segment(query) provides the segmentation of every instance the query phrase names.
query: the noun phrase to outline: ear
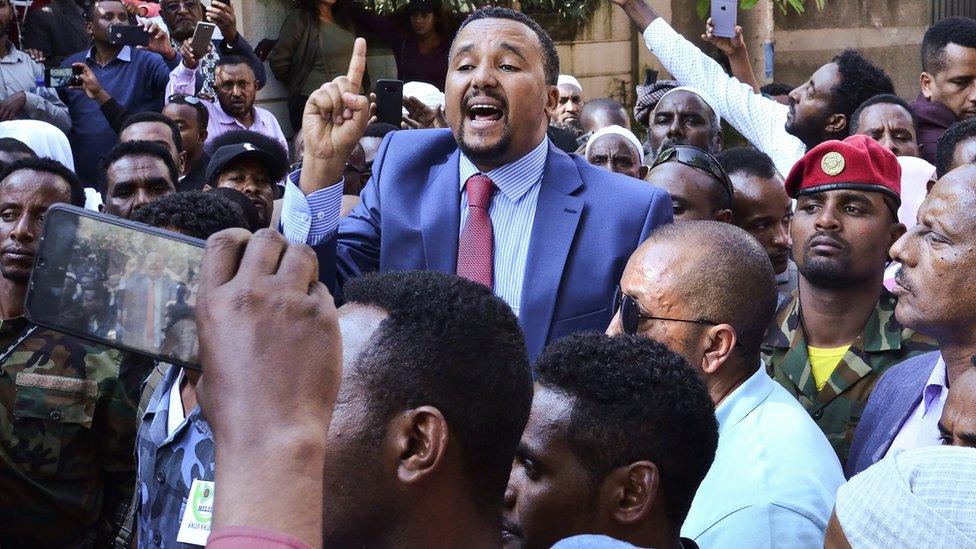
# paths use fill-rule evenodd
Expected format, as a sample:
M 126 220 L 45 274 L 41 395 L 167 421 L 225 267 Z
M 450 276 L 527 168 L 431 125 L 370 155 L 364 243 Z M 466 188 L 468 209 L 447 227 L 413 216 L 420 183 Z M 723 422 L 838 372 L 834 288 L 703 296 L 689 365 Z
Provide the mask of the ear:
M 429 406 L 425 406 L 406 411 L 395 418 L 390 429 L 399 458 L 397 473 L 399 481 L 406 484 L 420 482 L 439 469 L 446 453 L 449 439 L 447 422 L 441 412 L 436 408 Z
M 734 328 L 728 324 L 721 324 L 709 327 L 706 333 L 706 346 L 702 358 L 702 369 L 705 374 L 713 374 L 719 371 L 722 366 L 729 358 L 734 349 L 737 339 L 737 335 Z
M 920 76 L 920 89 L 922 94 L 927 100 L 931 100 L 932 96 L 931 89 L 934 83 L 934 77 L 926 72 L 922 72 Z
M 712 147 L 714 152 L 711 154 L 717 153 L 723 150 L 724 145 L 723 140 L 723 134 L 721 130 L 716 132 L 712 140 Z
M 836 113 L 829 116 L 826 121 L 824 129 L 826 133 L 843 133 L 848 126 L 848 118 L 845 114 Z
M 187 156 L 188 156 L 186 151 L 181 151 L 178 156 L 178 169 L 181 176 L 187 174 Z
M 607 508 L 609 513 L 615 521 L 623 525 L 631 526 L 646 521 L 652 511 L 660 484 L 659 470 L 655 464 L 649 461 L 639 461 L 613 470 L 605 479 L 603 492 L 610 496 Z
M 647 175 L 649 171 L 650 167 L 645 165 L 641 165 L 639 169 L 639 176 L 638 178 L 643 180 Z
M 546 104 L 545 108 L 547 117 L 551 117 L 552 114 L 555 110 L 558 105 L 559 99 L 559 91 L 557 86 L 552 85 L 548 86 L 546 100 Z
M 202 142 L 206 142 L 207 139 L 209 135 L 208 130 L 205 128 L 198 132 L 199 140 Z
M 727 209 L 722 209 L 715 213 L 713 217 L 714 220 L 717 221 L 731 224 L 733 219 L 733 215 L 731 210 Z

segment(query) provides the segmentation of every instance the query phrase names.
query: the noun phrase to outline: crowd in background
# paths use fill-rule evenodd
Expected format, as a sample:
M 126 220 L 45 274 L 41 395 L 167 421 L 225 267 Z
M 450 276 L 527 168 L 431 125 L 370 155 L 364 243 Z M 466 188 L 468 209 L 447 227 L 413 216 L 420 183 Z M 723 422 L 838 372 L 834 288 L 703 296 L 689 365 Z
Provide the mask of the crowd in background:
M 721 38 L 709 19 L 701 36 L 727 58 L 728 69 L 673 29 L 645 0 L 614 0 L 671 78 L 637 85 L 633 110 L 562 72 L 555 43 L 533 18 L 508 8 L 483 7 L 459 21 L 437 0 L 411 0 L 396 15 L 380 16 L 348 0 L 301 0 L 283 22 L 279 37 L 252 45 L 238 27 L 233 4 L 219 0 L 37 0 L 27 10 L 0 2 L 0 547 L 337 547 L 358 546 L 626 548 L 799 547 L 976 547 L 976 170 L 976 20 L 957 16 L 931 24 L 922 40 L 919 95 L 903 100 L 875 59 L 844 45 L 803 83 L 758 85 L 741 32 Z M 48 207 L 62 202 L 207 241 L 202 265 L 138 241 L 80 255 L 60 286 L 64 322 L 95 337 L 82 339 L 27 321 L 24 303 Z M 364 36 L 392 51 L 404 94 L 399 124 L 378 123 Z M 199 357 L 199 370 L 112 347 L 125 333 L 176 356 Z M 255 103 L 270 75 L 287 88 L 287 121 Z M 120 45 L 110 28 L 138 24 L 148 44 Z M 217 26 L 205 55 L 192 42 L 199 22 Z M 74 71 L 67 85 L 51 85 L 46 74 L 57 67 Z M 124 246 L 156 251 L 127 261 Z M 747 143 L 727 148 L 730 127 Z

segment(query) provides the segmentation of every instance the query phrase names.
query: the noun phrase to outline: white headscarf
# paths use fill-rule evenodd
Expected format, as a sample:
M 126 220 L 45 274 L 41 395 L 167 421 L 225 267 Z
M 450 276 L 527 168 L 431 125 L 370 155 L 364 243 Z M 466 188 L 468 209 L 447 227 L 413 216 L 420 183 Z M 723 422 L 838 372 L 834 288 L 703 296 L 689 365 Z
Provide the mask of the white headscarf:
M 570 75 L 560 74 L 557 81 L 557 86 L 565 85 L 563 84 L 574 86 L 579 89 L 582 94 L 583 89 L 580 83 L 575 77 Z
M 402 93 L 404 97 L 413 97 L 419 100 L 427 106 L 434 109 L 437 106 L 444 107 L 445 103 L 445 94 L 433 85 L 425 82 L 412 81 L 404 84 Z M 405 108 L 403 112 L 405 116 L 407 112 Z
M 8 120 L 0 123 L 0 138 L 9 137 L 21 141 L 34 151 L 37 156 L 56 160 L 66 166 L 70 170 L 74 171 L 73 157 L 68 139 L 60 129 L 48 123 L 35 120 Z
M 722 113 L 718 107 L 716 102 L 710 98 L 707 94 L 700 89 L 688 86 L 680 86 L 672 89 L 663 95 L 657 103 L 659 105 L 665 98 L 674 93 L 682 91 L 692 93 L 700 97 L 711 109 L 718 119 L 722 119 Z
M 933 446 L 899 452 L 889 456 L 853 478 L 838 490 L 835 513 L 846 536 L 852 547 L 929 547 L 976 548 L 976 448 Z
M 610 125 L 595 132 L 588 140 L 585 149 L 584 156 L 588 156 L 590 149 L 597 139 L 603 136 L 612 134 L 621 136 L 631 143 L 637 152 L 642 166 L 644 162 L 643 146 L 634 133 L 629 130 L 618 125 Z

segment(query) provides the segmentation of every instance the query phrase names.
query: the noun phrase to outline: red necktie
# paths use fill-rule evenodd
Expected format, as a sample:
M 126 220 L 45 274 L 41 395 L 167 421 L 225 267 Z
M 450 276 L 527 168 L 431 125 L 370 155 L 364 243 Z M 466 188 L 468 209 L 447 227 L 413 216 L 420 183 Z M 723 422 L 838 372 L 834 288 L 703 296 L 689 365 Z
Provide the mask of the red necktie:
M 475 174 L 466 181 L 466 191 L 468 199 L 468 213 L 465 224 L 460 236 L 458 252 L 457 275 L 481 284 L 491 289 L 493 288 L 493 231 L 489 211 L 491 200 L 495 187 L 490 178 L 481 174 Z

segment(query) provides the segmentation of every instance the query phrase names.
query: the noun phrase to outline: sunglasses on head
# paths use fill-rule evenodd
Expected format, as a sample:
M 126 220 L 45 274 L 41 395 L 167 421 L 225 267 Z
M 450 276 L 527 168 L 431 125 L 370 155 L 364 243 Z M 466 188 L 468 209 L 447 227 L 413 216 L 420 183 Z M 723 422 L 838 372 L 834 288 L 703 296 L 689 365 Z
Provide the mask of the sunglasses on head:
M 719 324 L 710 320 L 698 319 L 694 320 L 663 317 L 648 315 L 642 312 L 636 299 L 629 295 L 624 293 L 618 285 L 614 297 L 613 310 L 619 313 L 622 330 L 625 334 L 632 335 L 636 334 L 641 320 L 653 320 L 699 324 L 711 326 L 715 326 Z
M 705 151 L 689 145 L 676 145 L 676 146 L 664 149 L 655 159 L 650 170 L 662 164 L 673 161 L 704 171 L 719 181 L 729 198 L 733 200 L 733 189 L 728 174 L 716 159 Z
M 168 102 L 172 102 L 183 103 L 190 105 L 194 105 L 201 104 L 203 100 L 195 95 L 193 95 L 182 93 L 172 94 L 168 99 Z

